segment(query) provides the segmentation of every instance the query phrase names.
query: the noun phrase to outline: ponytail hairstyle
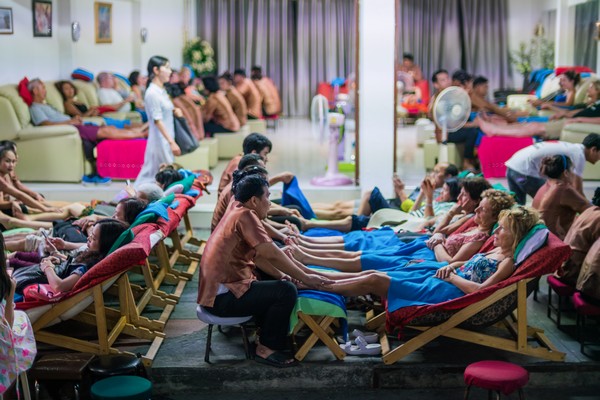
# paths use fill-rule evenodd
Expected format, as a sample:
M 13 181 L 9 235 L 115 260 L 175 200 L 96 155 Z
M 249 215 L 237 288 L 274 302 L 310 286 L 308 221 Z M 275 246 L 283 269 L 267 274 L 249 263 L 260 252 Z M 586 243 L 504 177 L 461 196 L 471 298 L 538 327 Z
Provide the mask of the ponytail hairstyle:
M 264 161 L 260 155 L 255 153 L 251 153 L 249 154 L 245 154 L 239 161 L 237 169 L 240 170 L 244 169 L 248 166 L 256 165 L 260 165 L 260 161 Z
M 258 197 L 262 196 L 267 189 L 269 185 L 266 179 L 258 175 L 249 175 L 241 178 L 238 182 L 233 185 L 233 191 L 235 200 L 240 202 L 245 203 L 253 197 Z
M 574 70 L 568 70 L 564 72 L 563 75 L 571 81 L 573 82 L 574 87 L 575 87 L 580 83 L 581 77 L 579 73 Z
M 0 232 L 0 302 L 7 297 L 10 292 L 11 286 L 11 280 L 9 274 L 8 276 L 7 267 L 8 267 L 7 262 L 5 250 L 5 243 L 3 235 Z
M 569 171 L 572 167 L 572 163 L 571 159 L 567 156 L 562 154 L 557 154 L 559 155 L 549 156 L 542 159 L 540 167 L 540 173 L 545 176 L 552 179 L 557 179 L 561 177 L 565 171 Z
M 239 182 L 240 182 L 242 178 L 252 175 L 259 175 L 266 179 L 268 175 L 268 171 L 264 168 L 259 165 L 248 165 L 242 169 L 235 170 L 233 173 L 232 186 L 232 191 Z
M 147 66 L 148 78 L 147 86 L 149 86 L 152 81 L 156 76 L 154 72 L 154 67 L 160 68 L 161 66 L 165 66 L 169 61 L 168 59 L 162 56 L 154 55 L 156 56 L 151 57 L 149 61 Z

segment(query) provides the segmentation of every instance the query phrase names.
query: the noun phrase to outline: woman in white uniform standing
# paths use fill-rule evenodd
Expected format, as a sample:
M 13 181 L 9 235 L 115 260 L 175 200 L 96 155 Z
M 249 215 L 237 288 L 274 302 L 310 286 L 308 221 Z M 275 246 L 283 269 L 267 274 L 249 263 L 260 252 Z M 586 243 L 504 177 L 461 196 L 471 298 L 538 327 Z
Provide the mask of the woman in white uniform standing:
M 173 115 L 180 117 L 182 114 L 180 109 L 174 107 L 164 87 L 165 83 L 169 81 L 171 70 L 168 59 L 160 56 L 152 56 L 148 63 L 148 68 L 149 85 L 145 93 L 144 100 L 149 123 L 149 134 L 144 159 L 144 164 L 134 184 L 136 188 L 142 183 L 155 182 L 155 175 L 159 170 L 159 166 L 164 163 L 169 164 L 174 163 L 174 157 L 180 155 L 181 151 L 174 139 L 174 120 Z

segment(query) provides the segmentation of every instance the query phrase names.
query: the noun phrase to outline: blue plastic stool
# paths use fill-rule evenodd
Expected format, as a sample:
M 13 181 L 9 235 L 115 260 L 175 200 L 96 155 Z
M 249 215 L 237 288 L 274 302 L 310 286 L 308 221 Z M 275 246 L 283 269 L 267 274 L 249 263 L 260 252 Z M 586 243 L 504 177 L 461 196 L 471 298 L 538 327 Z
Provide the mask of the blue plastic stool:
M 97 400 L 148 400 L 151 398 L 152 384 L 148 379 L 136 376 L 115 376 L 101 380 L 92 385 L 91 390 L 91 398 Z

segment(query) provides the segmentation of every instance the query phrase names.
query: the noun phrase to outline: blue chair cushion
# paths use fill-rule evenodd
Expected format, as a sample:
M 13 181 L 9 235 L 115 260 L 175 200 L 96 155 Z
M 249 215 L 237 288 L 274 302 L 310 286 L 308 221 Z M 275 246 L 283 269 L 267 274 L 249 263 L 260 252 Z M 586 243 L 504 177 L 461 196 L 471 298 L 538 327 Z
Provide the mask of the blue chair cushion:
M 151 398 L 152 384 L 148 379 L 136 376 L 116 376 L 101 380 L 92 385 L 91 390 L 91 398 L 97 400 L 147 400 Z

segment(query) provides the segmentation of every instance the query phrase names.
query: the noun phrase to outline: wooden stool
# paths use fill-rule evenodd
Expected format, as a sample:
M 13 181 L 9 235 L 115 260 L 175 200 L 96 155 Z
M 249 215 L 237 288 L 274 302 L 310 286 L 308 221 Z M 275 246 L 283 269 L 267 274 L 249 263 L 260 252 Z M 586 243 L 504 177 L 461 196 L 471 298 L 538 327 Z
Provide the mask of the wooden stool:
M 560 329 L 561 321 L 561 312 L 564 308 L 564 300 L 572 296 L 575 291 L 575 288 L 569 285 L 564 283 L 552 274 L 547 277 L 548 289 L 548 299 L 547 314 L 548 318 L 552 320 L 551 315 L 553 311 L 556 315 L 556 319 L 555 323 Z M 552 293 L 553 291 L 557 294 L 558 298 L 558 303 L 555 307 L 552 301 Z
M 99 381 L 92 385 L 91 392 L 92 399 L 99 400 L 148 400 L 151 398 L 152 384 L 148 379 L 136 376 L 114 376 Z
M 580 350 L 582 354 L 584 354 L 585 338 L 585 333 L 586 317 L 596 317 L 600 316 L 600 307 L 592 304 L 586 301 L 582 296 L 580 292 L 575 292 L 572 299 L 577 315 L 576 323 L 577 331 L 577 338 L 580 343 Z
M 88 367 L 93 382 L 101 380 L 105 378 L 117 376 L 134 375 L 142 377 L 146 377 L 146 371 L 142 363 L 142 359 L 132 355 L 122 354 L 115 354 L 113 355 L 105 355 L 99 356 L 88 365 Z
M 35 381 L 35 398 L 39 399 L 40 385 L 45 386 L 52 399 L 58 397 L 58 388 L 57 383 L 72 383 L 76 400 L 79 399 L 81 387 L 89 387 L 89 374 L 87 369 L 88 365 L 95 357 L 93 354 L 85 353 L 59 353 L 57 354 L 48 354 L 41 357 L 37 360 L 29 371 L 29 376 Z
M 465 400 L 468 399 L 471 386 L 476 386 L 488 390 L 488 395 L 491 399 L 492 390 L 496 392 L 496 398 L 500 400 L 500 392 L 506 395 L 508 395 L 518 389 L 519 399 L 524 400 L 524 395 L 522 389 L 528 382 L 529 378 L 529 374 L 527 370 L 517 365 L 511 363 L 499 361 L 482 361 L 471 364 L 465 369 L 464 376 L 464 380 L 467 385 L 465 393 Z

